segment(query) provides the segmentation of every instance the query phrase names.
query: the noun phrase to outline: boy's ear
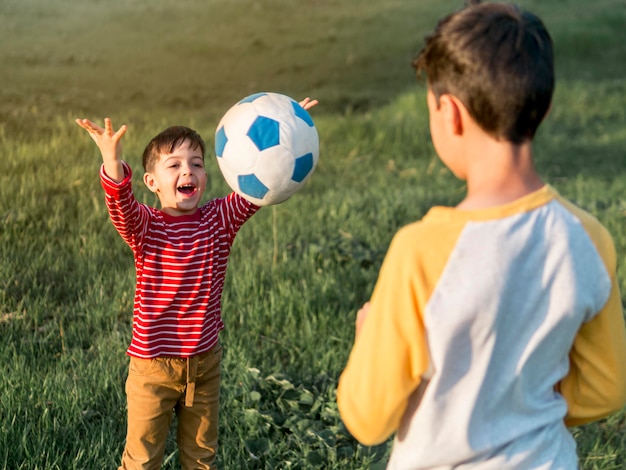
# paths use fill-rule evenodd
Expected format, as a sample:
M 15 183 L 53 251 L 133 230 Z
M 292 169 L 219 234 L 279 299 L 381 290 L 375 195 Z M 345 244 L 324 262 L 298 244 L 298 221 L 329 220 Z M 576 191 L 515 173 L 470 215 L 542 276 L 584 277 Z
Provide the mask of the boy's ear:
M 158 191 L 158 187 L 155 180 L 154 176 L 149 172 L 145 172 L 143 178 L 144 183 L 148 188 L 149 190 L 155 193 Z
M 441 110 L 443 111 L 444 122 L 447 129 L 451 134 L 457 136 L 462 134 L 464 129 L 463 120 L 464 116 L 463 112 L 465 109 L 462 103 L 453 96 L 448 94 L 444 94 L 439 97 Z

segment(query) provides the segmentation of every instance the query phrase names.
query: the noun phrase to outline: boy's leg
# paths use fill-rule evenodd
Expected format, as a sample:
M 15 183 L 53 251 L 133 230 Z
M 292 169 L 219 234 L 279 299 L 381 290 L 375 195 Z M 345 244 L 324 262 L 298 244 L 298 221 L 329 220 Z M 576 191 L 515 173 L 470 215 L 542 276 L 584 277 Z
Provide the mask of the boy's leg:
M 218 423 L 220 380 L 220 367 L 222 355 L 222 347 L 218 344 L 209 352 L 199 356 L 195 380 L 195 387 L 193 405 L 189 407 L 185 406 L 183 396 L 177 406 L 178 427 L 177 436 L 181 465 L 183 469 L 200 469 L 213 470 L 217 468 L 215 462 L 218 443 Z
M 129 470 L 158 470 L 161 466 L 167 438 L 173 415 L 173 410 L 176 404 L 184 390 L 184 380 L 180 381 L 184 374 L 184 362 L 162 358 L 149 360 L 139 359 L 131 357 L 126 388 L 128 411 L 127 439 L 120 469 Z

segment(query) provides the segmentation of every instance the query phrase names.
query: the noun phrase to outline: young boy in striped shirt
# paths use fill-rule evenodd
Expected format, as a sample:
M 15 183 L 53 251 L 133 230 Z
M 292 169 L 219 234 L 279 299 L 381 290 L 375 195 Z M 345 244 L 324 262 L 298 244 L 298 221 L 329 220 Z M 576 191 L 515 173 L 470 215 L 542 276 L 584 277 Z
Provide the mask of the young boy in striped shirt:
M 132 174 L 130 166 L 122 160 L 120 140 L 127 130 L 125 125 L 115 132 L 108 117 L 103 128 L 84 118 L 75 121 L 88 132 L 99 148 L 103 159 L 100 175 L 110 217 L 116 229 L 133 251 L 136 270 L 136 289 L 134 303 L 132 339 L 127 354 L 131 357 L 126 385 L 128 412 L 127 438 L 120 469 L 157 469 L 161 466 L 167 437 L 174 411 L 178 418 L 177 438 L 181 464 L 184 469 L 214 469 L 217 448 L 221 349 L 217 336 L 224 326 L 221 316 L 221 299 L 229 253 L 238 230 L 260 208 L 235 193 L 200 204 L 208 180 L 204 165 L 205 143 L 194 130 L 181 126 L 170 127 L 153 138 L 143 152 L 144 184 L 158 196 L 161 210 L 141 204 L 134 197 L 131 184 Z M 307 98 L 300 103 L 306 110 L 318 103 Z
M 395 235 L 382 266 L 370 302 L 358 312 L 355 343 L 338 385 L 337 401 L 344 424 L 357 439 L 367 445 L 379 444 L 395 433 L 388 469 L 576 470 L 578 466 L 575 441 L 566 428 L 596 420 L 621 409 L 626 401 L 626 334 L 616 271 L 617 256 L 610 234 L 594 217 L 564 199 L 538 175 L 533 163 L 532 139 L 550 106 L 554 84 L 552 41 L 540 18 L 511 4 L 471 2 L 467 7 L 442 19 L 415 61 L 416 70 L 425 72 L 428 80 L 427 99 L 431 136 L 436 153 L 453 174 L 468 183 L 466 197 L 455 207 L 433 207 L 420 221 L 407 225 Z

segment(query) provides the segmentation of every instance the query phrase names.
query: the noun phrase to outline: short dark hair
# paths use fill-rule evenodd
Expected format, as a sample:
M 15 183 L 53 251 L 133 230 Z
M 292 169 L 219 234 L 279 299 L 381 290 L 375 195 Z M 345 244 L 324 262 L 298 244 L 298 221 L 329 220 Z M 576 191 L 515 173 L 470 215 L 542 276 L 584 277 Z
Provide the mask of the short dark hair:
M 171 126 L 164 130 L 150 140 L 143 153 L 142 158 L 143 167 L 145 171 L 149 172 L 153 171 L 155 163 L 157 162 L 161 154 L 170 154 L 186 140 L 189 140 L 191 149 L 201 148 L 203 160 L 205 155 L 205 143 L 199 134 L 194 130 L 184 126 Z
M 542 21 L 536 16 L 513 4 L 471 2 L 468 6 L 443 18 L 438 24 L 433 34 L 427 36 L 425 46 L 412 63 L 418 75 L 423 71 L 427 75 L 428 84 L 437 99 L 443 94 L 452 94 L 462 102 L 472 117 L 482 129 L 497 138 L 502 138 L 517 144 L 534 137 L 535 132 L 549 109 L 554 89 L 554 73 L 552 40 Z

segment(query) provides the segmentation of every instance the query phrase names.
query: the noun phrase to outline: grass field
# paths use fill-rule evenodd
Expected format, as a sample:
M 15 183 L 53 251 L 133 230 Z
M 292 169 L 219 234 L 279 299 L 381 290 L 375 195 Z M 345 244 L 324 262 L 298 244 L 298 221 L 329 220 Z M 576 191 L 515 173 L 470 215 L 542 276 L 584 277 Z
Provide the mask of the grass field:
M 342 427 L 335 403 L 335 387 L 351 346 L 356 308 L 368 298 L 389 241 L 397 228 L 422 216 L 433 204 L 455 204 L 465 188 L 438 162 L 429 139 L 423 85 L 417 84 L 408 63 L 438 18 L 462 2 L 397 0 L 363 2 L 356 0 L 110 0 L 3 0 L 0 4 L 0 241 L 0 469 L 116 469 L 125 437 L 125 382 L 134 285 L 133 257 L 108 220 L 98 179 L 99 155 L 91 140 L 72 122 L 78 116 L 129 124 L 124 156 L 139 173 L 140 155 L 149 138 L 168 124 L 187 124 L 203 133 L 211 149 L 216 121 L 234 101 L 260 90 L 279 91 L 298 98 L 310 95 L 322 101 L 313 113 L 321 138 L 321 157 L 316 173 L 306 187 L 286 203 L 260 211 L 240 232 L 231 255 L 223 305 L 225 324 L 219 463 L 226 469 L 380 469 L 389 451 L 389 443 L 371 449 L 358 445 Z M 553 109 L 538 136 L 535 151 L 539 170 L 561 193 L 598 217 L 613 233 L 619 256 L 621 294 L 626 300 L 626 63 L 626 4 L 621 0 L 531 0 L 519 2 L 543 17 L 555 40 L 558 78 Z M 622 412 L 600 422 L 574 429 L 583 469 L 622 469 L 626 460 L 626 415 Z M 209 154 L 210 198 L 228 190 Z M 178 468 L 174 439 L 169 440 L 164 468 Z M 138 177 L 134 185 L 140 201 L 155 202 Z

